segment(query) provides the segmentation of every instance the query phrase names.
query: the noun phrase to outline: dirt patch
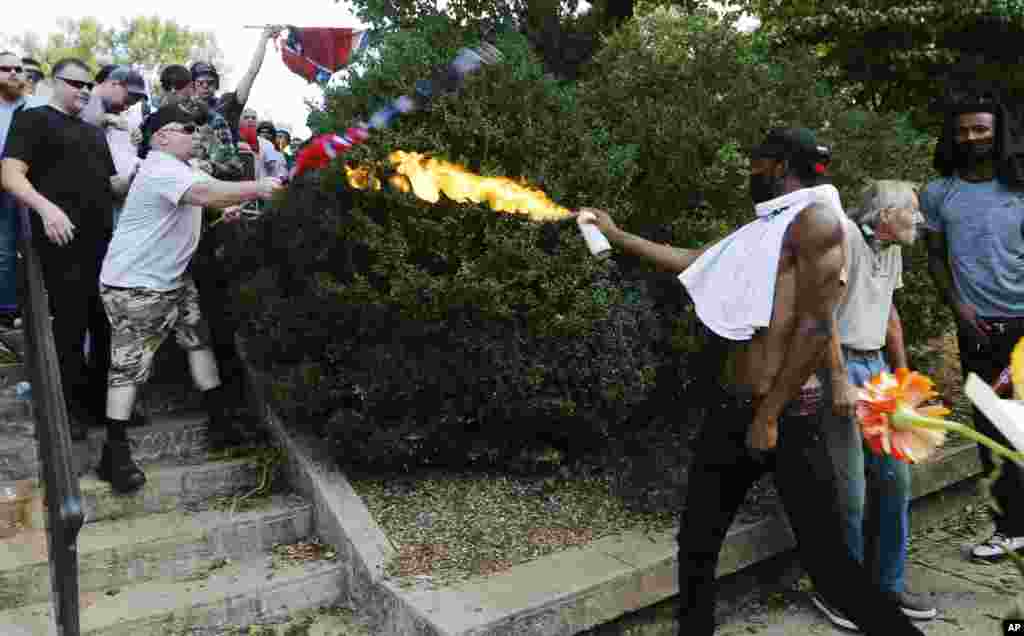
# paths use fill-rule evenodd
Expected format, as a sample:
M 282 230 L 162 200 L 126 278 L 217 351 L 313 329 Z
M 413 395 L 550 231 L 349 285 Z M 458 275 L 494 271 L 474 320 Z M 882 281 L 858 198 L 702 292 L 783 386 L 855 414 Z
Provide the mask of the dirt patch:
M 276 569 L 303 562 L 330 560 L 336 559 L 337 555 L 336 549 L 332 545 L 321 542 L 319 538 L 315 537 L 308 541 L 301 541 L 291 544 L 277 544 L 272 547 L 270 560 L 272 568 Z
M 518 477 L 483 473 L 435 474 L 379 478 L 355 477 L 351 482 L 399 553 L 387 566 L 387 574 L 408 583 L 418 580 L 445 585 L 477 575 L 492 574 L 557 551 L 581 546 L 599 538 L 631 530 L 664 531 L 675 524 L 675 511 L 645 512 L 632 511 L 612 490 L 611 480 L 608 476 L 568 477 Z

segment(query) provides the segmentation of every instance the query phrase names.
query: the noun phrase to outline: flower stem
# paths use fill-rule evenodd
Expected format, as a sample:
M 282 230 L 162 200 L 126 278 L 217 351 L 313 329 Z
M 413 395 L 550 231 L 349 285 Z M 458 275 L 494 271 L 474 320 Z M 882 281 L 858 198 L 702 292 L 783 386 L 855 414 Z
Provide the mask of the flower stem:
M 922 415 L 912 411 L 908 412 L 902 409 L 898 409 L 891 416 L 894 426 L 904 425 L 908 424 L 921 428 L 950 431 L 957 433 L 987 447 L 994 453 L 1019 464 L 1024 464 L 1024 453 L 1012 450 L 970 427 L 960 423 Z

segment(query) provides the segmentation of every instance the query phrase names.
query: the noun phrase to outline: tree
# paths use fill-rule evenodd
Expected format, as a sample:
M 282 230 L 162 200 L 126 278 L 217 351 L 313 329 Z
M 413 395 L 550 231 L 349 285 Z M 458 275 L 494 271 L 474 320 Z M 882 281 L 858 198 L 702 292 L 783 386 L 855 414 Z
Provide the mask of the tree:
M 360 20 L 379 30 L 412 29 L 424 19 L 446 18 L 455 26 L 486 29 L 495 27 L 515 30 L 527 36 L 531 45 L 541 58 L 545 71 L 560 79 L 574 79 L 582 67 L 591 59 L 598 48 L 600 37 L 609 34 L 633 17 L 638 5 L 636 0 L 591 0 L 589 9 L 582 11 L 580 0 L 451 0 L 442 6 L 432 0 L 352 0 L 351 4 Z M 640 6 L 648 8 L 661 5 L 672 5 L 687 13 L 709 10 L 713 3 L 708 0 L 640 0 Z
M 948 76 L 953 65 L 966 56 L 979 60 L 972 72 L 981 79 L 999 79 L 1010 93 L 1024 93 L 1024 74 L 1019 71 L 1024 55 L 1019 43 L 1024 35 L 1024 3 L 1019 0 L 982 0 L 970 3 L 947 2 L 942 0 L 865 0 L 855 3 L 838 0 L 744 0 L 742 7 L 760 17 L 761 29 L 777 51 L 810 46 L 817 52 L 823 73 L 859 106 L 878 112 L 910 112 L 916 125 L 933 127 L 939 119 L 928 107 L 941 95 L 941 80 Z
M 164 20 L 157 16 L 148 17 L 138 16 L 131 19 L 124 19 L 119 27 L 104 27 L 96 18 L 88 17 L 80 19 L 58 18 L 58 31 L 49 35 L 45 41 L 36 33 L 29 32 L 5 38 L 9 45 L 27 55 L 38 59 L 47 73 L 55 62 L 64 57 L 78 57 L 95 69 L 102 64 L 110 63 L 129 64 L 150 72 L 164 65 L 200 59 L 213 62 L 224 74 L 223 55 L 212 32 L 193 30 L 170 19 Z

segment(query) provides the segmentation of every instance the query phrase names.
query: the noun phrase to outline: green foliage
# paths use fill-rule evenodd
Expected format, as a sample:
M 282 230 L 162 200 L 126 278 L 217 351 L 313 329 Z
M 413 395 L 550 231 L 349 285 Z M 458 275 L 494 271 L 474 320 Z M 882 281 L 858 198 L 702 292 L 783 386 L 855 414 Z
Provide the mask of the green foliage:
M 433 205 L 395 191 L 350 191 L 337 165 L 294 186 L 235 255 L 248 275 L 238 295 L 254 361 L 275 372 L 277 400 L 290 420 L 312 428 L 350 462 L 406 465 L 510 457 L 538 442 L 577 452 L 659 421 L 686 428 L 688 415 L 679 415 L 685 391 L 697 389 L 713 361 L 698 360 L 693 311 L 678 281 L 618 255 L 611 267 L 589 257 L 572 222 L 543 224 L 444 199 Z M 730 21 L 660 9 L 627 24 L 610 37 L 584 80 L 572 85 L 549 80 L 522 35 L 506 33 L 497 41 L 508 62 L 471 78 L 460 95 L 438 98 L 430 112 L 406 116 L 343 159 L 386 167 L 386 155 L 397 148 L 447 158 L 482 174 L 521 177 L 567 207 L 589 205 L 610 209 L 621 226 L 652 239 L 690 247 L 716 239 L 753 218 L 747 188 L 747 150 L 772 125 L 806 125 L 835 147 L 835 179 L 846 201 L 853 201 L 867 177 L 924 179 L 931 143 L 902 117 L 852 111 L 820 81 L 811 52 L 773 56 L 759 35 L 739 33 Z M 473 37 L 443 18 L 383 37 L 379 58 L 327 100 L 327 109 L 315 119 L 319 130 L 338 130 L 373 110 L 381 97 L 401 94 Z M 921 294 L 903 309 L 907 324 L 931 327 L 933 297 L 923 285 L 924 267 L 907 272 L 908 287 Z M 907 331 L 912 342 L 924 332 Z
M 58 18 L 58 31 L 49 35 L 45 42 L 37 34 L 29 32 L 18 35 L 7 34 L 5 38 L 13 48 L 40 61 L 44 70 L 48 75 L 53 64 L 63 57 L 76 57 L 84 60 L 96 71 L 100 65 L 108 63 L 131 64 L 144 69 L 155 69 L 163 65 L 191 59 L 201 59 L 221 63 L 223 56 L 212 32 L 196 31 L 155 15 L 151 17 L 138 16 L 122 20 L 120 27 L 106 27 L 95 18 L 85 17 L 80 19 Z
M 919 127 L 937 125 L 936 116 L 928 110 L 929 104 L 940 95 L 942 84 L 936 80 L 945 77 L 953 63 L 965 56 L 980 56 L 981 65 L 971 74 L 1000 81 L 1019 98 L 1024 96 L 1024 73 L 1018 70 L 1022 60 L 1019 42 L 1024 33 L 1024 4 L 1016 0 L 987 0 L 965 3 L 940 0 L 870 0 L 854 3 L 837 0 L 747 0 L 739 4 L 762 20 L 761 29 L 776 50 L 786 51 L 796 47 L 813 47 L 819 52 L 823 72 L 838 87 L 848 92 L 859 106 L 876 111 L 909 112 Z

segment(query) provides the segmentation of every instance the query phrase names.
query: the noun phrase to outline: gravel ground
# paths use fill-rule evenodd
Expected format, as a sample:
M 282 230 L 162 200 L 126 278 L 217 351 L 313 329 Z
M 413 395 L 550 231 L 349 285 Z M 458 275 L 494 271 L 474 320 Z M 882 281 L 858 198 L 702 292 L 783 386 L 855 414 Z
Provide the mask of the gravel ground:
M 390 478 L 352 478 L 352 484 L 396 548 L 399 556 L 388 565 L 388 574 L 406 582 L 429 581 L 443 586 L 472 576 L 490 574 L 559 550 L 583 545 L 601 537 L 641 528 L 655 533 L 670 528 L 676 520 L 671 512 L 641 512 L 630 510 L 623 500 L 613 494 L 608 477 L 513 477 L 505 475 L 463 473 L 457 474 L 436 474 Z

